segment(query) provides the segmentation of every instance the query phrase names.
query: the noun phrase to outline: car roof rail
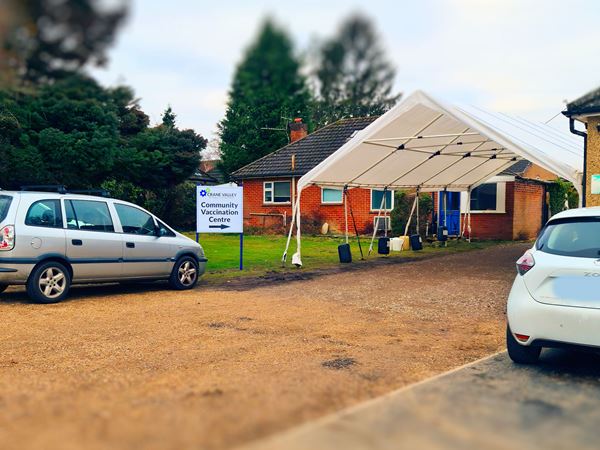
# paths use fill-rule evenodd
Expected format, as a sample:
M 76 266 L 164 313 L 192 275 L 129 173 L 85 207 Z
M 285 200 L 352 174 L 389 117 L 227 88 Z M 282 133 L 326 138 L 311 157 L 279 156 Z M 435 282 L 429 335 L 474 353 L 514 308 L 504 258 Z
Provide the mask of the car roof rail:
M 67 192 L 66 186 L 62 185 L 24 185 L 20 187 L 20 191 L 27 191 L 50 192 L 56 192 L 62 194 L 68 193 Z
M 105 197 L 110 197 L 110 193 L 108 190 L 104 189 L 80 189 L 76 190 L 68 190 L 68 193 L 75 194 L 87 195 Z

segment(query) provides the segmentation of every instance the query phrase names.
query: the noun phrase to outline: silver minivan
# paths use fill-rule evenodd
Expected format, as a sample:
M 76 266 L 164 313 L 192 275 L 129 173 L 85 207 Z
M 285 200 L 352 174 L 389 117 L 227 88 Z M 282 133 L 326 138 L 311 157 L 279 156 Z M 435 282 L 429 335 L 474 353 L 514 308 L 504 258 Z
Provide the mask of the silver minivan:
M 0 293 L 10 285 L 26 285 L 28 295 L 36 302 L 47 303 L 59 302 L 67 296 L 71 285 L 75 283 L 98 283 L 122 281 L 167 280 L 173 289 L 182 290 L 193 288 L 205 270 L 207 260 L 200 244 L 175 231 L 151 213 L 133 204 L 121 200 L 62 192 L 0 191 Z

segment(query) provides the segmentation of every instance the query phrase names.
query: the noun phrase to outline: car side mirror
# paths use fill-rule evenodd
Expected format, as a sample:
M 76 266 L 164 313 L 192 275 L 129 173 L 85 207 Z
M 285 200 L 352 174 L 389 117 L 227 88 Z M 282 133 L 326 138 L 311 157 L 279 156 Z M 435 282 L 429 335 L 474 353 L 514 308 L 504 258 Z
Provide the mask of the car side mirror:
M 156 237 L 160 237 L 164 236 L 164 231 L 160 226 L 156 225 L 155 224 L 154 230 L 154 234 Z

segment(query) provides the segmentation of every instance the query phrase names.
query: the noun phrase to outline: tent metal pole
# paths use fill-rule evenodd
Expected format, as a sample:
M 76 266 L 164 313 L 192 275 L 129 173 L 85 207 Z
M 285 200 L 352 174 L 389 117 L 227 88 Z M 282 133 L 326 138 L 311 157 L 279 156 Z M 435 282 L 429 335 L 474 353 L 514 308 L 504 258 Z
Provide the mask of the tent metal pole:
M 451 133 L 447 134 L 427 135 L 418 135 L 403 137 L 385 138 L 369 139 L 369 141 L 378 142 L 384 142 L 400 140 L 424 139 L 431 138 L 455 137 L 468 136 L 480 135 L 480 133 L 474 132 L 468 133 L 465 132 L 461 133 Z
M 453 143 L 453 141 L 457 139 L 458 138 L 454 138 L 450 143 L 442 145 L 441 149 L 433 153 L 431 153 L 429 157 L 420 163 L 419 164 L 395 179 L 390 183 L 389 184 L 391 185 L 412 172 L 426 163 L 434 157 L 437 156 L 441 155 L 441 152 L 447 148 L 447 147 Z
M 288 252 L 295 223 L 295 216 L 297 212 L 297 204 L 296 202 L 292 211 L 292 215 L 290 223 L 290 229 L 288 235 L 285 249 L 282 258 L 282 263 L 285 263 L 287 259 L 287 252 Z
M 471 240 L 471 196 L 472 190 L 473 189 L 469 188 L 467 197 L 468 217 L 467 215 L 468 220 L 467 223 L 468 241 L 470 244 Z
M 488 157 L 482 162 L 476 166 L 464 173 L 462 175 L 448 183 L 448 185 L 452 185 L 457 181 L 476 170 L 487 163 L 490 160 L 496 159 L 497 155 L 501 154 L 506 149 L 502 149 L 495 155 Z
M 387 186 L 385 189 L 384 187 L 384 192 L 382 200 L 374 226 L 373 234 L 372 237 L 368 252 L 369 257 L 371 253 L 373 248 L 373 245 L 377 230 L 377 225 L 375 225 L 379 223 L 379 221 L 382 210 L 385 210 L 385 206 L 386 196 Z M 387 236 L 387 226 L 385 232 L 386 238 Z
M 394 150 L 390 152 L 381 159 L 376 162 L 360 174 L 349 181 L 351 183 L 365 174 L 394 154 L 398 150 L 395 147 Z M 444 116 L 444 114 L 440 114 L 437 116 L 426 125 L 419 130 L 419 134 L 420 133 L 425 130 L 432 125 L 438 120 Z
M 344 209 L 345 229 L 345 243 L 348 244 L 348 221 L 347 200 L 347 194 L 348 196 L 347 190 L 347 186 L 344 186 L 343 194 L 344 202 Z
M 420 235 L 419 224 L 419 200 L 420 192 L 419 188 L 417 188 L 416 193 L 416 234 Z
M 445 168 L 428 179 L 421 183 L 423 185 L 430 181 L 450 168 L 464 160 L 465 158 L 470 157 L 472 152 L 476 152 L 478 148 L 485 144 L 481 143 L 471 151 L 466 153 L 467 154 L 462 155 L 462 157 L 450 165 L 445 167 Z
M 302 191 L 298 190 L 297 194 L 296 205 L 297 210 L 296 213 L 296 231 L 297 249 L 296 253 L 292 256 L 292 263 L 298 266 L 298 267 L 302 266 L 301 257 L 301 205 L 300 207 L 301 201 L 301 195 Z
M 409 217 L 407 223 L 405 227 L 404 236 L 407 236 L 408 231 L 411 221 L 418 199 L 418 195 L 416 198 L 415 196 L 415 200 L 413 203 Z
M 502 172 L 504 170 L 514 164 L 515 161 L 511 160 L 508 163 L 503 165 L 499 168 L 481 178 L 470 186 L 471 188 L 475 188 L 476 187 L 481 183 L 485 181 L 494 175 L 494 174 Z

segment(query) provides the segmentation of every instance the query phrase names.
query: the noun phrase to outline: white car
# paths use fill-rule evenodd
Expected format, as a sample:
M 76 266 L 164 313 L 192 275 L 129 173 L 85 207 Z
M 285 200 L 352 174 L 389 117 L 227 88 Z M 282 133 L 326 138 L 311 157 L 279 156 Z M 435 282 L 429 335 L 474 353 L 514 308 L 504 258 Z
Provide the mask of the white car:
M 507 312 L 507 347 L 510 358 L 515 362 L 529 364 L 537 362 L 542 347 L 583 347 L 600 348 L 600 207 L 568 210 L 553 216 L 541 232 L 533 248 L 527 251 L 517 262 L 517 275 L 508 299 Z

